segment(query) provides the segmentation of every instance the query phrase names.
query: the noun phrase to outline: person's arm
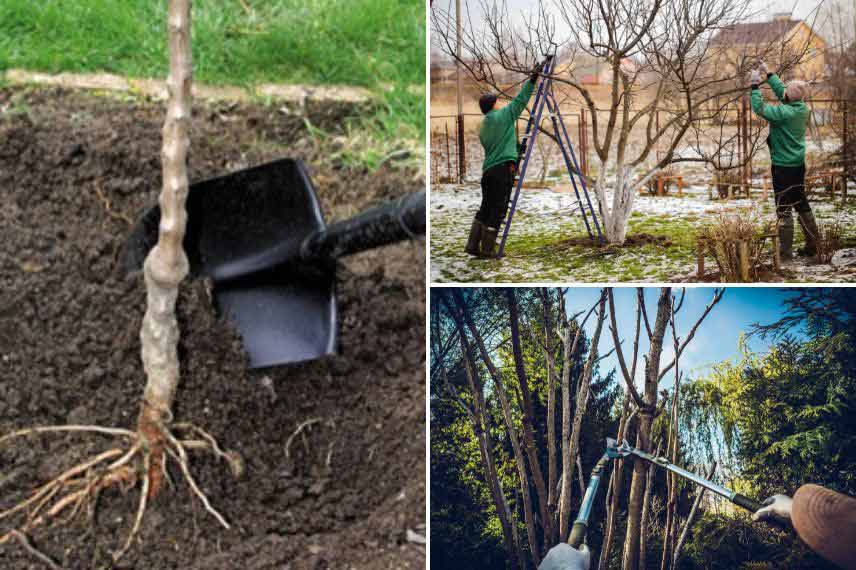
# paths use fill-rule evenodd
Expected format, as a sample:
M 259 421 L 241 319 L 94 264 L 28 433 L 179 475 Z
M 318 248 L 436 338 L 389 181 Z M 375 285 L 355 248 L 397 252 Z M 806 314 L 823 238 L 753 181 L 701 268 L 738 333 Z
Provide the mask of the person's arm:
M 530 80 L 527 80 L 515 98 L 506 106 L 499 110 L 499 112 L 507 116 L 508 120 L 515 121 L 520 115 L 525 108 L 535 88 L 535 83 Z
M 780 101 L 784 102 L 785 85 L 778 76 L 774 73 L 767 73 L 767 81 L 776 96 Z
M 801 486 L 794 496 L 791 516 L 792 524 L 802 540 L 813 550 L 828 560 L 846 569 L 856 569 L 856 504 L 855 498 L 811 484 Z
M 797 110 L 788 105 L 767 105 L 764 101 L 759 88 L 753 87 L 751 95 L 751 105 L 754 112 L 763 118 L 772 123 L 778 122 L 793 117 L 797 112 Z

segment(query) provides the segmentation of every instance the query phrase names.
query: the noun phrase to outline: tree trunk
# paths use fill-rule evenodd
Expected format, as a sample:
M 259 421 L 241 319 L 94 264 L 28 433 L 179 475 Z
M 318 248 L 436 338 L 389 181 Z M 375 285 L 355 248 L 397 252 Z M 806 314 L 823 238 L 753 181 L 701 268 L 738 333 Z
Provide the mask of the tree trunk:
M 671 288 L 663 288 L 659 296 L 656 320 L 651 334 L 649 354 L 646 360 L 645 379 L 644 409 L 639 410 L 638 447 L 645 451 L 650 451 L 650 435 L 654 411 L 656 406 L 661 357 L 663 346 L 663 340 L 671 309 Z M 628 519 L 623 558 L 623 570 L 636 570 L 639 565 L 639 548 L 640 534 L 645 530 L 641 528 L 641 521 L 644 485 L 647 471 L 641 461 L 635 461 L 628 504 Z
M 601 296 L 599 304 L 597 324 L 591 340 L 589 352 L 578 387 L 576 399 L 576 406 L 570 439 L 569 452 L 574 457 L 579 451 L 579 443 L 582 419 L 586 412 L 594 364 L 597 359 L 597 350 L 605 316 L 605 304 L 607 298 L 605 292 Z M 565 516 L 566 525 L 561 530 L 560 541 L 565 542 L 568 538 L 568 529 L 569 517 Z M 570 471 L 563 472 L 563 476 L 567 482 L 572 479 L 573 475 L 574 464 L 571 462 Z M 568 492 L 566 498 L 567 502 L 570 503 L 570 492 Z M 570 485 L 568 485 L 568 491 L 570 490 Z
M 677 568 L 681 550 L 686 539 L 688 531 L 691 527 L 701 501 L 706 490 L 705 487 L 698 486 L 695 499 L 689 514 L 674 549 L 673 567 Z M 714 461 L 705 476 L 709 480 L 712 476 L 716 469 L 717 463 Z
M 191 0 L 169 0 L 168 21 L 170 71 L 167 83 L 169 94 L 168 109 L 163 129 L 162 163 L 163 185 L 159 200 L 161 212 L 158 241 L 143 264 L 147 295 L 147 306 L 140 333 L 142 361 L 147 378 L 137 428 L 151 450 L 150 496 L 157 495 L 163 483 L 163 427 L 172 420 L 172 406 L 180 375 L 177 348 L 179 333 L 175 312 L 179 285 L 188 273 L 188 261 L 182 245 L 187 218 L 185 204 L 188 191 L 187 157 L 189 145 L 189 128 L 191 112 L 192 61 L 191 56 Z
M 640 535 L 639 546 L 639 568 L 642 569 L 646 568 L 647 538 L 648 521 L 650 508 L 650 499 L 653 482 L 655 475 L 655 465 L 652 463 L 647 465 L 645 488 L 642 511 L 641 522 L 641 527 L 642 531 Z M 660 456 L 661 444 L 659 444 L 655 455 Z
M 540 464 L 537 447 L 534 435 L 534 411 L 521 349 L 519 327 L 519 312 L 516 297 L 513 289 L 509 288 L 505 290 L 509 308 L 509 317 L 513 356 L 523 402 L 522 419 L 524 449 L 528 458 L 533 480 L 538 498 L 539 509 L 545 537 L 545 544 L 549 541 L 553 534 L 551 517 L 548 508 L 548 496 Z
M 610 479 L 609 494 L 609 499 L 606 518 L 606 527 L 598 566 L 598 570 L 606 570 L 608 565 L 614 536 L 614 531 L 619 505 L 619 501 L 623 486 L 623 473 L 624 461 L 616 458 Z M 623 441 L 627 427 L 627 422 L 630 406 L 630 397 L 629 390 L 625 389 L 625 398 L 620 419 L 617 439 L 619 443 Z
M 505 496 L 498 478 L 492 450 L 493 446 L 488 418 L 486 417 L 483 390 L 474 361 L 471 348 L 461 326 L 458 330 L 467 379 L 473 400 L 473 428 L 479 442 L 480 452 L 487 482 L 491 492 L 503 532 L 505 547 L 509 556 L 517 559 L 520 570 L 526 569 L 526 562 L 523 554 L 517 546 L 516 528 Z
M 604 236 L 607 242 L 611 244 L 623 244 L 626 238 L 627 224 L 632 212 L 635 199 L 635 186 L 630 178 L 630 173 L 624 165 L 617 165 L 611 204 L 606 193 L 606 176 L 608 161 L 601 160 L 599 174 L 595 187 L 595 192 L 599 207 L 599 211 L 603 222 Z
M 532 509 L 529 485 L 529 481 L 524 458 L 514 424 L 509 403 L 500 374 L 489 355 L 483 341 L 474 324 L 462 294 L 459 290 L 453 290 L 452 295 L 470 332 L 495 384 L 495 390 L 500 400 L 509 437 L 511 442 L 520 483 L 525 522 L 531 555 L 536 567 L 540 564 L 541 559 L 539 546 Z
M 556 400 L 556 373 L 555 360 L 550 348 L 553 341 L 553 335 L 551 317 L 551 308 L 549 294 L 546 288 L 541 288 L 545 336 L 545 344 L 544 349 L 546 362 L 548 386 L 547 391 L 547 438 L 548 460 L 548 507 L 553 533 L 550 537 L 550 544 L 558 543 L 553 515 L 556 510 L 556 496 L 557 474 L 556 451 L 555 416 Z
M 570 324 L 565 320 L 564 332 L 562 337 L 563 345 L 563 364 L 561 381 L 562 397 L 562 432 L 561 436 L 562 446 L 562 466 L 561 489 L 559 496 L 559 531 L 560 539 L 568 533 L 570 502 L 570 479 L 564 475 L 571 471 L 571 456 L 569 447 L 570 441 L 570 377 L 572 357 L 574 350 L 572 346 Z M 580 329 L 578 327 L 576 335 L 578 338 Z

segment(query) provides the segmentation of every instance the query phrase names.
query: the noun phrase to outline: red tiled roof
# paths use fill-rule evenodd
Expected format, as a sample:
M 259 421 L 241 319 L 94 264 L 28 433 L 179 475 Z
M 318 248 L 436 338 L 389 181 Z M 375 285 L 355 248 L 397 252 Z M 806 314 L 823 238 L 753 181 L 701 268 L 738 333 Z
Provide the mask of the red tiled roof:
M 733 44 L 737 45 L 758 44 L 763 44 L 785 39 L 786 34 L 802 22 L 801 20 L 781 20 L 738 24 L 722 30 L 710 41 L 714 44 Z

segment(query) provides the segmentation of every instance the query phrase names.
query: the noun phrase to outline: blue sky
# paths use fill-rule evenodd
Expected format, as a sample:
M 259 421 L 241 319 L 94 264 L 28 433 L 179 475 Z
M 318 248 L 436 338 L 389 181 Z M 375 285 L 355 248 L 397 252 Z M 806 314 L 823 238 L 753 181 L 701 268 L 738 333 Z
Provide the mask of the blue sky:
M 789 295 L 788 288 L 756 287 L 728 287 L 723 297 L 700 326 L 694 338 L 681 355 L 679 363 L 686 376 L 697 377 L 704 375 L 715 364 L 725 360 L 739 358 L 738 346 L 740 335 L 746 333 L 754 323 L 768 324 L 781 317 L 783 309 L 782 301 Z M 614 288 L 619 335 L 624 341 L 622 346 L 630 367 L 636 310 L 636 287 L 631 287 Z M 679 337 L 684 339 L 713 296 L 713 289 L 705 287 L 686 288 L 686 300 L 676 319 Z M 570 288 L 566 294 L 566 309 L 570 315 L 589 307 L 597 301 L 600 288 Z M 649 287 L 644 289 L 646 305 L 652 327 L 660 288 Z M 602 355 L 613 348 L 612 336 L 608 328 L 608 317 L 598 346 Z M 641 356 L 647 353 L 649 345 L 643 326 L 643 332 L 640 336 L 640 362 L 637 366 L 637 385 L 641 385 L 642 371 Z M 671 361 L 674 355 L 670 328 L 668 328 L 662 361 L 663 365 Z M 764 352 L 769 348 L 770 342 L 753 337 L 748 344 L 754 352 Z M 614 367 L 618 369 L 618 360 L 612 355 L 600 363 L 604 374 Z M 595 321 L 593 314 L 585 328 L 590 337 L 594 329 Z M 672 384 L 673 377 L 671 370 L 661 385 L 666 388 Z M 680 294 L 680 288 L 673 288 L 674 294 Z

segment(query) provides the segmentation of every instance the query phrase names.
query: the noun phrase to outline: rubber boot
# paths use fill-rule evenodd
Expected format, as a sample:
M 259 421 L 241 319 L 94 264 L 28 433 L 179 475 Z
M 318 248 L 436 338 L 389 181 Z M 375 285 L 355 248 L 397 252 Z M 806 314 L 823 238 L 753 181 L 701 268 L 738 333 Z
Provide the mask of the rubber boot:
M 479 255 L 480 249 L 480 243 L 482 232 L 483 224 L 474 218 L 465 249 L 465 253 L 476 256 Z
M 798 253 L 802 256 L 817 256 L 817 240 L 819 236 L 819 231 L 813 213 L 810 211 L 799 213 L 799 222 L 806 241 L 804 247 L 800 249 Z
M 793 247 L 794 225 L 792 217 L 788 217 L 780 221 L 778 229 L 780 258 L 782 262 L 792 261 L 793 257 Z
M 491 258 L 496 256 L 495 248 L 497 239 L 498 229 L 489 227 L 483 225 L 481 233 L 480 248 L 479 257 L 486 258 Z

